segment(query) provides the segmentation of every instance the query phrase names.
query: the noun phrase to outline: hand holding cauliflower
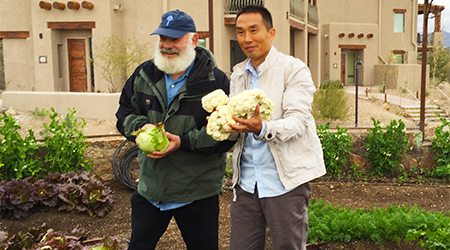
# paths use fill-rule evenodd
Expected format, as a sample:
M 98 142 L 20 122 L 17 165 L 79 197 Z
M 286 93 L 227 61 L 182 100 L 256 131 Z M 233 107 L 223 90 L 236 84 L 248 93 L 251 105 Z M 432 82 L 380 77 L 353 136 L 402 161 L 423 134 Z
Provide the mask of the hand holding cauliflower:
M 253 117 L 257 103 L 260 105 L 260 114 L 262 119 L 266 121 L 270 119 L 270 117 L 274 112 L 274 103 L 270 99 L 266 98 L 264 92 L 259 89 L 254 89 L 250 90 L 246 90 L 235 96 L 231 98 L 228 104 L 229 109 L 232 114 L 237 117 L 247 119 Z
M 258 89 L 247 90 L 231 98 L 228 103 L 228 97 L 223 90 L 219 89 L 205 95 L 202 99 L 202 106 L 207 112 L 212 112 L 208 120 L 207 129 L 207 133 L 212 136 L 213 139 L 217 141 L 227 140 L 230 134 L 225 131 L 231 127 L 227 124 L 237 124 L 232 117 L 233 116 L 246 119 L 251 118 L 254 114 L 256 106 L 259 104 L 260 115 L 263 120 L 267 121 L 274 112 L 274 103 L 270 99 L 266 98 L 264 92 Z

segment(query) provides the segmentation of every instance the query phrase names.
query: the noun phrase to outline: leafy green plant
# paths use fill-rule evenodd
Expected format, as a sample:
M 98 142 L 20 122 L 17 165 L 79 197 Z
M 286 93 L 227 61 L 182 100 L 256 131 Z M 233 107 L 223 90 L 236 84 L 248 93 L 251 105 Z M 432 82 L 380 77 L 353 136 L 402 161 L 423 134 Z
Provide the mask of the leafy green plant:
M 76 112 L 74 109 L 69 109 L 70 113 L 68 113 L 64 119 L 60 119 L 57 112 L 51 107 L 51 113 L 49 116 L 51 120 L 51 124 L 44 123 L 43 126 L 45 130 L 43 131 L 44 139 L 44 146 L 47 151 L 44 162 L 49 163 L 48 170 L 49 173 L 60 172 L 60 173 L 75 172 L 79 172 L 85 170 L 89 171 L 92 166 L 92 163 L 88 163 L 88 160 L 85 160 L 83 155 L 87 148 L 86 138 L 80 130 L 85 127 L 86 123 L 83 118 L 80 122 L 74 117 Z
M 434 134 L 435 132 L 435 137 L 431 140 L 432 142 L 431 148 L 434 153 L 433 159 L 437 162 L 436 169 L 432 170 L 431 175 L 435 177 L 446 178 L 450 178 L 450 121 L 443 117 L 440 117 L 441 125 L 436 128 Z
M 369 209 L 356 209 L 348 207 L 344 208 L 337 206 L 332 206 L 321 199 L 317 200 L 313 199 L 309 206 L 309 227 L 308 242 L 314 243 L 320 241 L 333 241 L 348 242 L 354 240 L 369 240 L 379 244 L 389 241 L 398 241 L 405 238 L 410 230 L 421 229 L 425 225 L 430 232 L 436 232 L 442 230 L 447 230 L 450 224 L 450 217 L 446 214 L 437 212 L 431 213 L 414 206 L 399 207 L 398 205 L 392 206 L 389 205 L 386 209 L 373 207 Z M 435 237 L 436 242 L 444 243 L 449 238 L 439 237 Z M 439 248 L 443 250 L 449 248 Z
M 4 112 L 0 115 L 0 180 L 9 180 L 18 178 L 19 179 L 33 176 L 37 177 L 41 176 L 44 170 L 41 160 L 36 156 L 39 148 L 39 145 L 35 138 L 33 130 L 28 130 L 28 134 L 23 139 L 19 131 L 20 127 L 15 119 Z
M 41 120 L 45 117 L 49 115 L 50 113 L 49 111 L 43 108 L 44 109 L 39 110 L 39 109 L 37 106 L 34 111 L 33 110 L 32 114 L 35 119 Z
M 365 155 L 368 157 L 372 165 L 372 169 L 369 170 L 369 173 L 382 176 L 384 174 L 392 172 L 399 164 L 401 160 L 405 157 L 405 153 L 408 143 L 405 125 L 402 120 L 397 121 L 392 119 L 390 125 L 386 126 L 385 131 L 381 126 L 381 122 L 371 117 L 375 127 L 368 130 L 370 132 L 367 136 L 367 141 L 366 145 L 367 151 Z
M 66 234 L 52 229 L 45 224 L 41 225 L 43 226 L 29 228 L 28 232 L 15 234 L 9 234 L 3 231 L 0 231 L 0 249 L 7 249 L 44 250 L 61 249 L 96 250 L 120 250 L 125 249 L 119 245 L 121 241 L 117 238 L 109 236 L 99 239 L 85 241 L 90 233 L 83 229 L 73 229 L 70 233 Z M 97 242 L 95 243 L 87 243 L 85 242 Z
M 324 160 L 327 171 L 327 173 L 334 175 L 341 176 L 342 170 L 343 165 L 347 162 L 350 151 L 352 145 L 351 138 L 347 132 L 348 128 L 344 128 L 342 129 L 336 126 L 337 131 L 335 134 L 331 133 L 329 127 L 330 123 L 323 125 L 319 125 L 317 133 L 321 143 L 324 156 Z
M 112 190 L 102 182 L 98 176 L 83 172 L 79 174 L 74 172 L 70 172 L 65 174 L 55 173 L 48 174 L 45 178 L 37 181 L 31 177 L 21 180 L 4 181 L 0 183 L 0 218 L 6 218 L 12 220 L 25 218 L 40 208 L 48 208 L 57 207 L 59 211 L 74 212 L 85 212 L 92 216 L 96 216 L 103 217 L 111 210 L 114 199 Z
M 407 241 L 413 241 L 419 239 L 421 240 L 416 244 L 423 247 L 424 247 L 428 250 L 450 250 L 450 228 L 448 225 L 444 228 L 438 228 L 434 231 L 427 229 L 427 225 L 420 225 L 425 229 L 410 229 L 405 237 Z
M 314 100 L 312 104 L 312 113 L 315 119 L 329 121 L 336 120 L 340 119 L 341 120 L 345 119 L 351 115 L 351 111 L 347 96 L 345 91 L 339 83 L 334 83 L 332 82 L 321 86 L 314 94 Z

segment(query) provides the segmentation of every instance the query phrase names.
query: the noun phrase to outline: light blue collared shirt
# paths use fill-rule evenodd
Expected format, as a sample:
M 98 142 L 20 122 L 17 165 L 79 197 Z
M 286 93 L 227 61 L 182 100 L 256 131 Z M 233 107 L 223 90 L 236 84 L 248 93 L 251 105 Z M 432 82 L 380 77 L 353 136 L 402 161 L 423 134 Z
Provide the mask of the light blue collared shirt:
M 270 150 L 268 142 L 255 140 L 253 133 L 248 133 L 243 150 L 240 165 L 241 170 L 240 175 L 240 182 L 239 184 L 242 189 L 250 193 L 255 193 L 255 185 L 257 188 L 259 198 L 279 196 L 290 191 L 285 189 L 280 180 L 278 174 L 272 154 Z M 260 65 L 256 72 L 250 59 L 246 66 L 246 73 L 250 72 L 251 76 L 250 89 L 259 89 L 260 87 Z M 261 131 L 257 138 L 262 136 L 267 127 L 266 123 L 263 121 L 263 126 Z
M 180 89 L 187 81 L 188 76 L 194 66 L 195 60 L 194 60 L 187 70 L 186 69 L 185 73 L 175 80 L 173 80 L 172 76 L 169 74 L 165 73 L 165 78 L 167 97 L 168 101 L 167 104 L 167 108 L 173 100 Z M 162 211 L 164 211 L 178 208 L 189 204 L 193 202 L 193 201 L 178 203 L 168 203 L 160 205 L 156 201 L 150 200 L 148 201 Z

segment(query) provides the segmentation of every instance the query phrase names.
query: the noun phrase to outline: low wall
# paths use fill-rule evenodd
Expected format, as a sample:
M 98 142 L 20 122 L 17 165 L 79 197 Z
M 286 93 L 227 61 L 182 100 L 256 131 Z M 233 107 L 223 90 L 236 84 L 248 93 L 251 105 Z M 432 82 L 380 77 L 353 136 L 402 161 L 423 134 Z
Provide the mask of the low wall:
M 49 110 L 52 106 L 58 114 L 67 113 L 67 108 L 74 108 L 76 111 L 76 116 L 88 119 L 115 120 L 115 113 L 119 106 L 120 93 L 91 93 L 69 92 L 49 92 L 27 91 L 6 91 L 2 93 L 2 98 L 3 106 L 10 107 L 19 111 L 34 111 L 36 108 Z
M 105 180 L 110 180 L 115 178 L 112 169 L 112 159 L 116 148 L 126 139 L 121 136 L 111 136 L 113 137 L 89 138 L 88 141 L 88 149 L 85 154 L 86 159 L 92 160 L 94 164 L 92 171 L 100 176 Z M 419 166 L 420 168 L 432 170 L 435 166 L 435 162 L 432 158 L 433 154 L 429 143 L 422 146 L 418 147 L 414 139 L 414 131 L 407 131 L 409 143 L 406 153 L 406 158 L 401 161 L 400 168 L 408 172 L 414 167 Z M 348 133 L 352 138 L 353 145 L 351 151 L 349 159 L 343 168 L 344 172 L 350 169 L 349 167 L 355 163 L 358 165 L 357 170 L 364 172 L 370 169 L 371 167 L 370 163 L 365 155 L 366 150 L 367 134 L 366 132 L 360 132 L 358 133 Z

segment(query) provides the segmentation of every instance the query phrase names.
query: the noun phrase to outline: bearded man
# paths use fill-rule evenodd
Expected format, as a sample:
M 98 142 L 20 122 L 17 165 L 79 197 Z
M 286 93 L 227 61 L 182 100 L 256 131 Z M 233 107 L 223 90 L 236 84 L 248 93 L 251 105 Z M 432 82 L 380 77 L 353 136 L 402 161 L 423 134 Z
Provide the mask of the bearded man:
M 132 215 L 132 234 L 128 250 L 154 249 L 159 239 L 166 230 L 171 218 L 174 217 L 181 232 L 187 249 L 218 249 L 218 223 L 219 205 L 218 196 L 222 188 L 222 180 L 226 163 L 226 152 L 234 145 L 233 141 L 216 142 L 206 132 L 207 118 L 209 114 L 201 107 L 201 97 L 216 89 L 221 89 L 229 95 L 229 81 L 225 74 L 217 68 L 214 57 L 210 51 L 197 45 L 198 37 L 194 22 L 190 16 L 179 10 L 163 13 L 161 24 L 151 35 L 160 35 L 155 50 L 154 59 L 147 61 L 140 65 L 125 83 L 119 102 L 120 106 L 116 114 L 118 130 L 128 139 L 132 138 L 131 133 L 140 129 L 145 129 L 159 122 L 163 122 L 170 144 L 164 152 L 156 151 L 148 155 L 139 150 L 138 157 L 140 168 L 138 188 L 131 197 Z

